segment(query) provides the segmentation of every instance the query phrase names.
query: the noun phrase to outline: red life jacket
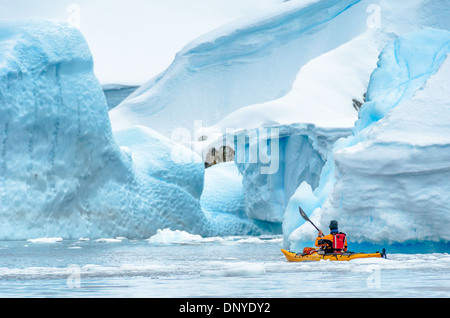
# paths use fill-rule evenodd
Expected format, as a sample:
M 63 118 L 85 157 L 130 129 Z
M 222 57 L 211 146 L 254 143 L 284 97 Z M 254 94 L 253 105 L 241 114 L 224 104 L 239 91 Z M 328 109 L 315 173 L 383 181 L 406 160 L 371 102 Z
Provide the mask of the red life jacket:
M 333 234 L 333 251 L 339 252 L 345 249 L 345 244 L 346 234 L 344 233 L 338 232 L 340 233 Z

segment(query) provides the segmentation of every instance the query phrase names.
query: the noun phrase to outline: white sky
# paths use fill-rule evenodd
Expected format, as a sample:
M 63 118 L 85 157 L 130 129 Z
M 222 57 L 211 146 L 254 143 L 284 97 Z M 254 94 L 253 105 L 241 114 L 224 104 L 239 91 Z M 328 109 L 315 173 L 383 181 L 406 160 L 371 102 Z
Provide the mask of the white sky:
M 102 84 L 117 84 L 139 85 L 145 82 L 165 69 L 172 61 L 176 53 L 187 43 L 197 37 L 228 22 L 259 10 L 265 9 L 284 1 L 282 0 L 39 0 L 0 0 L 0 19 L 21 19 L 40 18 L 72 22 L 78 24 L 89 45 L 93 55 L 96 75 Z

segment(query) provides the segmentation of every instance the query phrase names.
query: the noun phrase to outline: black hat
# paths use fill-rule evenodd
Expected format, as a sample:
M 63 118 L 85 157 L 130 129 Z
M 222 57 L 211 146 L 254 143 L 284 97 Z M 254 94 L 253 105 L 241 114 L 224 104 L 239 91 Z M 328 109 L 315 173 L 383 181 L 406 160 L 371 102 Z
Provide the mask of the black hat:
M 330 220 L 330 224 L 329 226 L 330 230 L 337 230 L 338 228 L 338 222 L 336 220 L 332 220 L 331 222 Z

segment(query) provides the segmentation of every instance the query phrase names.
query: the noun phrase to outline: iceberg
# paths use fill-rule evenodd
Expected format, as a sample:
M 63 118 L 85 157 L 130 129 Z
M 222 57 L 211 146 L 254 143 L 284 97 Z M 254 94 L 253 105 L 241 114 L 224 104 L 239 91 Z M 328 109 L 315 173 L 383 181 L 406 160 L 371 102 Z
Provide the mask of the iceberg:
M 326 1 L 288 1 L 266 12 L 232 22 L 200 37 L 186 45 L 176 56 L 171 65 L 163 72 L 145 83 L 119 105 L 110 112 L 113 129 L 123 129 L 139 125 L 147 126 L 168 137 L 178 128 L 188 129 L 195 136 L 194 121 L 201 121 L 205 127 L 213 125 L 234 111 L 246 106 L 279 98 L 289 92 L 300 69 L 310 60 L 347 42 L 367 29 L 367 1 L 349 0 L 328 0 Z
M 316 233 L 297 213 L 300 205 L 315 223 L 325 230 L 330 219 L 338 219 L 352 246 L 448 247 L 449 238 L 443 226 L 449 219 L 444 207 L 449 206 L 448 185 L 448 117 L 449 39 L 448 6 L 444 1 L 414 0 L 409 2 L 352 0 L 307 0 L 287 2 L 228 24 L 192 41 L 181 50 L 167 69 L 143 85 L 109 113 L 102 89 L 93 71 L 93 58 L 81 31 L 62 23 L 40 21 L 0 23 L 0 239 L 27 239 L 31 240 L 91 238 L 114 242 L 120 238 L 147 238 L 168 233 L 186 233 L 194 238 L 211 236 L 277 233 L 283 230 L 285 248 L 297 250 L 312 243 Z M 234 162 L 221 163 L 205 169 L 205 151 L 227 144 L 235 151 Z M 370 9 L 382 11 L 376 28 L 368 23 Z M 174 132 L 183 134 L 189 139 L 175 140 Z
M 172 156 L 174 145 L 155 132 L 137 127 L 126 131 L 112 133 L 105 97 L 93 71 L 92 57 L 87 44 L 79 30 L 59 22 L 37 21 L 25 22 L 1 21 L 0 26 L 0 99 L 0 240 L 15 240 L 58 237 L 65 239 L 126 237 L 131 238 L 148 238 L 160 228 L 181 229 L 204 235 L 208 234 L 208 221 L 201 209 L 199 200 L 203 186 L 204 170 L 203 163 L 182 164 L 177 162 L 178 157 Z M 121 140 L 121 136 L 127 140 L 119 147 L 114 138 Z
M 385 47 L 380 55 L 377 69 L 372 73 L 367 93 L 367 101 L 362 107 L 351 136 L 337 141 L 322 171 L 319 185 L 315 190 L 303 183 L 291 199 L 291 209 L 287 209 L 283 225 L 285 247 L 296 251 L 312 243 L 317 234 L 312 226 L 301 221 L 295 208 L 302 206 L 315 224 L 326 230 L 330 219 L 339 219 L 341 230 L 349 234 L 349 245 L 354 247 L 375 246 L 385 246 L 394 250 L 449 250 L 449 237 L 444 225 L 450 221 L 447 207 L 450 202 L 448 179 L 449 164 L 448 114 L 449 108 L 447 87 L 450 79 L 450 61 L 446 58 L 450 52 L 450 31 L 427 28 L 401 36 Z

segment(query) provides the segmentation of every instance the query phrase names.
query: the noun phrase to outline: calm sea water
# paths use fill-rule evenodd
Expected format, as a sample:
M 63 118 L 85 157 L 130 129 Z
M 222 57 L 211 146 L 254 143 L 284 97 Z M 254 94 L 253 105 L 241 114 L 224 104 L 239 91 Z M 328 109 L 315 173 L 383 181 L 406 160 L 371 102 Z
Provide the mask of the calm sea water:
M 281 252 L 281 236 L 263 237 L 243 237 L 207 238 L 169 243 L 151 242 L 147 240 L 129 240 L 124 238 L 109 240 L 56 241 L 48 243 L 40 241 L 0 242 L 0 297 L 136 297 L 140 298 L 209 297 L 275 298 L 335 297 L 337 288 L 341 297 L 419 297 L 446 298 L 450 293 L 450 254 L 388 254 L 388 259 L 366 259 L 343 262 L 326 261 L 303 263 L 288 263 Z

